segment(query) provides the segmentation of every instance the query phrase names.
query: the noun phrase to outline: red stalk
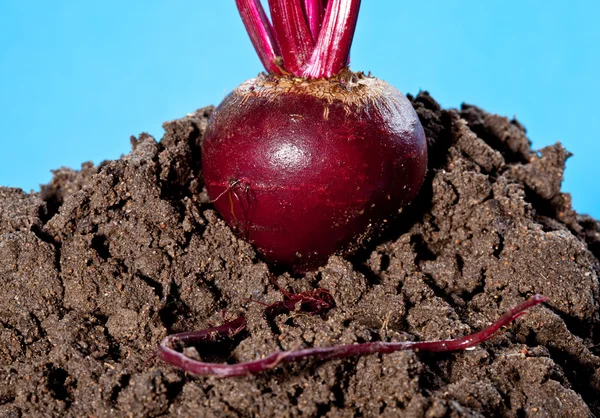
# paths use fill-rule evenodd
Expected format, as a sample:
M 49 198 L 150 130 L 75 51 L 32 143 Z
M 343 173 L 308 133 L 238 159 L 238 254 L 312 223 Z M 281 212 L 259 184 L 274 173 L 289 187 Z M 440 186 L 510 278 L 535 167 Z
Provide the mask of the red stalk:
M 305 12 L 309 28 L 312 35 L 313 40 L 316 42 L 318 38 L 323 20 L 324 16 L 325 8 L 323 0 L 303 0 Z
M 284 66 L 287 71 L 296 76 L 302 76 L 302 70 L 310 58 L 314 48 L 314 42 L 304 14 L 300 0 L 269 0 L 272 21 L 274 30 L 278 44 L 279 45 Z
M 302 74 L 305 78 L 328 78 L 338 73 L 347 65 L 360 7 L 361 0 L 329 0 L 324 19 L 318 39 L 312 55 L 307 65 Z
M 237 7 L 252 43 L 265 69 L 270 73 L 281 74 L 281 70 L 276 63 L 279 54 L 278 47 L 275 40 L 272 27 L 259 0 L 236 0 Z
M 158 356 L 165 361 L 194 375 L 225 377 L 243 376 L 257 373 L 271 369 L 280 364 L 311 358 L 323 360 L 377 353 L 388 353 L 404 350 L 435 352 L 445 352 L 468 349 L 488 340 L 499 330 L 524 314 L 527 309 L 548 300 L 544 296 L 536 295 L 508 311 L 492 324 L 481 331 L 460 338 L 435 341 L 409 342 L 378 342 L 343 345 L 321 348 L 310 348 L 291 351 L 275 352 L 261 359 L 245 363 L 233 364 L 206 363 L 189 358 L 174 349 L 175 345 L 182 344 L 187 345 L 197 343 L 214 341 L 218 336 L 232 336 L 243 330 L 246 325 L 245 316 L 240 316 L 235 320 L 219 326 L 200 331 L 172 335 L 165 338 L 160 345 Z

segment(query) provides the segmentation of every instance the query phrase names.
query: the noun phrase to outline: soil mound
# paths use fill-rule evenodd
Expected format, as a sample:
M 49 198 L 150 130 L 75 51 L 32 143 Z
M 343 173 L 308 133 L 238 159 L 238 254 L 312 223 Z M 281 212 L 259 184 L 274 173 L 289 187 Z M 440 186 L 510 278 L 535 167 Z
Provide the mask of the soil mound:
M 559 143 L 534 153 L 522 125 L 467 104 L 460 110 L 443 110 L 428 94 L 422 93 L 411 99 L 424 125 L 430 146 L 430 173 L 417 200 L 388 229 L 349 258 L 332 257 L 324 268 L 297 279 L 277 270 L 279 284 L 295 293 L 318 287 L 328 288 L 338 304 L 326 318 L 302 315 L 279 316 L 271 323 L 263 317 L 264 306 L 248 299 L 271 303 L 283 299 L 270 278 L 271 271 L 249 244 L 237 238 L 213 210 L 202 186 L 199 148 L 212 107 L 164 124 L 166 134 L 160 143 L 145 134 L 132 139 L 132 153 L 96 167 L 86 163 L 79 172 L 61 168 L 40 193 L 27 194 L 17 189 L 0 189 L 0 417 L 313 416 L 406 416 L 410 417 L 577 416 L 600 415 L 599 295 L 600 222 L 572 211 L 570 197 L 559 190 L 568 153 Z M 248 318 L 248 333 L 227 351 L 229 358 L 244 362 L 282 349 L 382 340 L 438 339 L 461 336 L 485 327 L 501 313 L 536 292 L 551 298 L 547 304 L 537 307 L 502 334 L 473 350 L 443 355 L 407 352 L 287 365 L 253 377 L 229 379 L 194 378 L 149 357 L 167 334 L 212 326 L 243 312 Z

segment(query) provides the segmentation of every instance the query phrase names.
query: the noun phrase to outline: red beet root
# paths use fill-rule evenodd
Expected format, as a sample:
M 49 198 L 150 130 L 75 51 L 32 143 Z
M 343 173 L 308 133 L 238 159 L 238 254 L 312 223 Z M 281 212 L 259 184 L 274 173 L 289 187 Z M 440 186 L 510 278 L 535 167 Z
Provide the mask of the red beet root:
M 199 343 L 209 343 L 221 338 L 232 337 L 245 329 L 246 325 L 245 317 L 241 316 L 234 320 L 219 326 L 199 331 L 183 333 L 169 336 L 162 341 L 157 354 L 161 359 L 190 373 L 201 376 L 233 377 L 259 373 L 276 367 L 280 364 L 303 360 L 309 358 L 324 360 L 379 353 L 384 354 L 404 350 L 438 353 L 469 349 L 490 339 L 502 328 L 526 313 L 526 310 L 548 300 L 540 295 L 535 295 L 509 310 L 491 325 L 475 333 L 456 339 L 429 341 L 403 342 L 373 342 L 325 347 L 316 347 L 273 353 L 256 360 L 243 363 L 233 364 L 211 363 L 195 360 L 186 356 L 175 348 L 179 346 L 187 346 Z
M 332 254 L 359 242 L 368 230 L 379 226 L 416 195 L 423 180 L 426 169 L 426 140 L 416 114 L 407 99 L 393 87 L 379 80 L 361 75 L 355 75 L 343 83 L 340 79 L 308 81 L 276 76 L 261 76 L 245 83 L 228 96 L 214 114 L 203 144 L 203 171 L 208 192 L 218 210 L 226 221 L 250 240 L 269 261 L 291 265 L 297 272 L 320 266 Z
M 348 252 L 370 233 L 377 230 L 404 205 L 415 197 L 426 174 L 427 156 L 425 135 L 415 112 L 406 98 L 397 90 L 381 80 L 348 70 L 346 66 L 360 4 L 360 0 L 329 0 L 325 11 L 322 0 L 270 0 L 272 27 L 258 0 L 237 0 L 237 4 L 252 40 L 265 67 L 270 73 L 246 82 L 232 92 L 217 109 L 212 118 L 203 143 L 203 173 L 209 196 L 225 221 L 256 246 L 269 262 L 290 266 L 295 272 L 303 272 L 323 265 L 331 254 Z

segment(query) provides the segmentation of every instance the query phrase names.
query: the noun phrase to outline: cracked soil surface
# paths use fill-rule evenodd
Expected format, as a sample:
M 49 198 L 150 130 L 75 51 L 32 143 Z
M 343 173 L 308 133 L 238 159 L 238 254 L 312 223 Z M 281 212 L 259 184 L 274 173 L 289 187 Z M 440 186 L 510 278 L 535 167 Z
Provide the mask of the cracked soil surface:
M 395 416 L 418 417 L 539 417 L 600 415 L 600 339 L 599 292 L 600 222 L 572 211 L 569 196 L 559 191 L 568 154 L 559 143 L 534 153 L 521 124 L 468 105 L 459 110 L 444 110 L 425 92 L 411 99 L 425 127 L 430 147 L 430 173 L 417 200 L 384 232 L 348 258 L 332 257 L 322 269 L 295 279 L 264 264 L 249 244 L 237 238 L 214 211 L 202 187 L 199 147 L 212 107 L 165 124 L 166 135 L 159 143 L 146 134 L 132 140 L 132 153 L 96 167 L 88 163 L 79 171 L 60 169 L 40 193 L 27 194 L 18 189 L 0 188 L 0 417 L 318 416 L 341 417 Z M 517 321 L 511 328 L 473 350 L 448 354 L 400 353 L 287 365 L 256 376 L 232 379 L 196 378 L 150 358 L 163 337 L 173 333 L 221 324 L 223 310 L 228 318 L 245 313 L 249 331 L 226 355 L 242 362 L 282 349 L 381 340 L 439 339 L 460 336 L 481 329 L 507 309 L 536 292 L 551 299 Z M 264 306 L 247 299 L 271 303 L 282 299 L 269 276 L 273 270 L 282 286 L 298 293 L 316 287 L 328 288 L 338 304 L 327 316 L 282 315 L 269 322 L 263 316 Z

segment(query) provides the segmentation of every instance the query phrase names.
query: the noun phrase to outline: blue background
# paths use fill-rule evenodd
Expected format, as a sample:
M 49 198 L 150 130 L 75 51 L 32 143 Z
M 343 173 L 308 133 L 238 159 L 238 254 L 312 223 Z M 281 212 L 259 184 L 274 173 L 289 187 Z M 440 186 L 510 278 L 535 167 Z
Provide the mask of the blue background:
M 147 131 L 159 139 L 162 135 L 161 123 L 209 104 L 216 104 L 234 87 L 262 70 L 231 0 L 108 0 L 98 1 L 76 0 L 0 0 L 0 139 L 1 143 L 0 184 L 32 189 L 51 180 L 50 170 L 63 166 L 78 168 L 82 162 L 116 158 L 129 151 L 129 135 Z M 569 160 L 564 189 L 572 194 L 575 209 L 600 217 L 599 137 L 600 129 L 597 100 L 600 95 L 600 30 L 596 20 L 600 13 L 600 2 L 593 0 L 564 1 L 512 0 L 412 1 L 364 1 L 352 55 L 352 69 L 370 71 L 409 94 L 427 89 L 444 107 L 458 107 L 463 101 L 509 117 L 516 115 L 527 128 L 536 149 L 560 140 L 575 156 Z

